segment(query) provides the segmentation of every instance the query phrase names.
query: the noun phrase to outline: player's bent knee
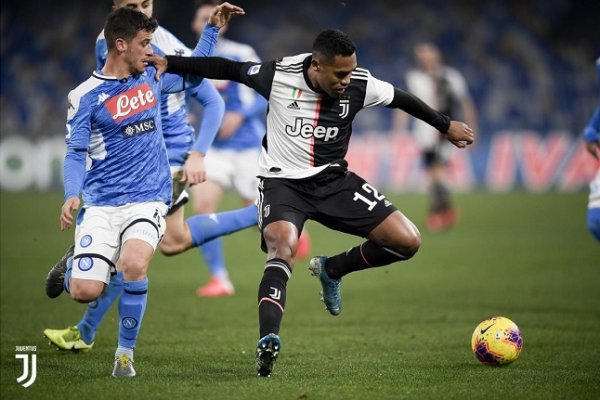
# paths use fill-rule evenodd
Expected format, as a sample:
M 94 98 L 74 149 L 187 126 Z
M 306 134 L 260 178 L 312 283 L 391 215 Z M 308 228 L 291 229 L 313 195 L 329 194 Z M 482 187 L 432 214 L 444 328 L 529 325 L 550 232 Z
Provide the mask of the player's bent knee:
M 182 244 L 178 243 L 174 241 L 165 241 L 163 240 L 159 245 L 159 250 L 163 255 L 168 256 L 173 256 L 181 253 L 186 250 L 185 246 Z
M 419 232 L 417 232 L 411 237 L 410 242 L 408 247 L 411 252 L 412 250 L 413 255 L 418 251 L 421 246 L 422 242 L 422 240 L 421 236 Z
M 86 280 L 82 280 L 72 279 L 69 288 L 69 292 L 73 300 L 83 303 L 88 303 L 97 299 L 102 293 L 105 287 L 105 283 L 100 281 Z
M 131 256 L 123 256 L 119 259 L 118 266 L 117 265 L 118 270 L 123 272 L 124 276 L 127 280 L 133 280 L 141 278 L 145 276 L 147 272 L 148 261 L 141 257 Z
M 171 230 L 167 229 L 166 233 L 158 245 L 158 248 L 161 253 L 166 256 L 171 256 L 179 254 L 185 251 L 193 246 L 191 234 L 183 228 L 181 229 Z
M 275 237 L 265 237 L 265 241 L 267 246 L 267 251 L 270 258 L 279 258 L 288 261 L 295 257 L 297 249 L 297 240 L 291 237 L 287 238 Z
M 404 236 L 402 242 L 401 246 L 399 246 L 398 251 L 400 253 L 406 258 L 404 259 L 409 259 L 413 257 L 418 251 L 422 243 L 422 239 L 419 231 L 415 229 L 415 230 Z

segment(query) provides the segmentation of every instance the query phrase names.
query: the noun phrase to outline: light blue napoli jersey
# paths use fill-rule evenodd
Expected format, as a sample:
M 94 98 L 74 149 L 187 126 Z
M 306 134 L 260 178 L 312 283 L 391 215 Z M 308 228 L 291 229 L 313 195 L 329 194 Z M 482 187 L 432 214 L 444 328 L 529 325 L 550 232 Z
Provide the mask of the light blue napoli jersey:
M 81 192 L 85 206 L 117 206 L 135 202 L 158 201 L 170 204 L 172 187 L 170 170 L 161 129 L 159 98 L 162 92 L 178 92 L 184 90 L 188 84 L 180 75 L 164 74 L 159 81 L 155 80 L 155 69 L 149 66 L 144 73 L 123 79 L 101 75 L 97 70 L 90 78 L 69 93 L 66 142 L 68 151 L 65 160 L 65 198 L 78 196 Z M 84 154 L 91 162 L 86 172 Z
M 185 93 L 163 93 L 160 102 L 163 134 L 169 157 L 171 165 L 182 165 L 188 152 L 191 148 L 196 138 L 195 131 L 188 118 Z M 159 26 L 153 35 L 151 44 L 155 53 L 159 55 L 196 56 L 210 56 L 214 50 L 218 36 L 218 28 L 209 25 L 205 30 L 206 34 L 202 39 L 202 45 L 193 51 L 188 48 L 165 28 Z M 96 59 L 97 71 L 101 70 L 106 62 L 107 50 L 106 40 L 102 31 L 96 40 Z M 202 86 L 191 90 L 202 89 Z M 214 117 L 208 114 L 208 118 Z M 207 82 L 200 85 L 209 84 Z M 221 125 L 219 120 L 217 125 Z
M 266 130 L 265 123 L 266 100 L 259 95 L 252 89 L 242 84 L 233 81 L 211 80 L 225 101 L 225 110 L 242 113 L 245 117 L 244 121 L 240 127 L 233 135 L 226 139 L 221 139 L 217 136 L 213 143 L 213 147 L 226 149 L 241 150 L 251 148 L 260 148 L 262 140 Z M 260 62 L 259 58 L 251 46 L 220 37 L 214 55 L 236 61 L 247 61 Z

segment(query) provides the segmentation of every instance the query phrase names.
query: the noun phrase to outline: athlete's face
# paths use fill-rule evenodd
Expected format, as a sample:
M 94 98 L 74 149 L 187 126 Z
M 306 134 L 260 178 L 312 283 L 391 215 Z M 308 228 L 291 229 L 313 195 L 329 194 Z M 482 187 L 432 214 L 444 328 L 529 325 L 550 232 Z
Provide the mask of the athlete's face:
M 350 79 L 351 73 L 357 68 L 357 63 L 356 52 L 349 56 L 336 55 L 332 60 L 326 60 L 319 54 L 314 55 L 311 63 L 311 67 L 309 75 L 314 86 L 324 92 L 331 97 L 336 98 L 343 94 L 350 83 Z
M 153 0 L 115 0 L 114 3 L 113 9 L 116 9 L 125 7 L 137 10 L 143 13 L 151 19 L 153 12 Z
M 152 33 L 141 29 L 137 34 L 130 42 L 123 42 L 123 53 L 126 61 L 130 67 L 131 74 L 138 74 L 143 73 L 148 64 L 147 59 L 154 53 L 150 44 L 152 39 Z

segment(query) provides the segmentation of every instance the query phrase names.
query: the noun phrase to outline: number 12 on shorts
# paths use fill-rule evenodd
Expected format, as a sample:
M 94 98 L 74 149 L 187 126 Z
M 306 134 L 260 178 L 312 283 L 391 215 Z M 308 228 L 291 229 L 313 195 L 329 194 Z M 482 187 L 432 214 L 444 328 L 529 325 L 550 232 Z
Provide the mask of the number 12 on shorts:
M 354 196 L 353 200 L 356 201 L 360 200 L 361 201 L 368 205 L 368 211 L 372 211 L 379 201 L 383 200 L 385 197 L 384 195 L 379 193 L 374 187 L 367 183 L 362 185 L 362 189 L 368 194 L 372 196 L 375 200 L 370 199 L 364 195 L 358 192 L 354 192 Z

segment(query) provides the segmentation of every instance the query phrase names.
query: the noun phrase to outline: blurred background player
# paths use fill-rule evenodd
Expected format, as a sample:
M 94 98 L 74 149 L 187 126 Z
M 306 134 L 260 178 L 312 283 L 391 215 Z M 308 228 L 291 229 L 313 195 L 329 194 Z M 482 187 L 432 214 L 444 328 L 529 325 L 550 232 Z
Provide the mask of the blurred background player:
M 455 69 L 442 64 L 442 56 L 437 46 L 432 43 L 424 42 L 417 44 L 414 48 L 414 55 L 418 68 L 409 71 L 405 77 L 407 90 L 423 100 L 431 107 L 453 118 L 463 118 L 467 124 L 477 132 L 477 115 L 464 78 L 460 72 Z M 430 199 L 427 227 L 434 232 L 449 228 L 456 222 L 458 215 L 452 203 L 449 189 L 445 181 L 445 171 L 449 158 L 451 147 L 447 141 L 441 139 L 439 133 L 432 127 L 423 121 L 415 118 L 412 131 L 422 150 L 424 167 L 428 176 Z M 398 133 L 406 132 L 408 125 L 408 114 L 401 110 L 395 110 L 393 120 L 392 131 Z
M 193 187 L 193 201 L 195 213 L 204 214 L 216 211 L 226 189 L 234 188 L 246 206 L 253 204 L 258 196 L 258 160 L 261 149 L 261 144 L 265 131 L 265 114 L 267 107 L 267 101 L 252 89 L 236 82 L 223 80 L 213 81 L 225 101 L 225 113 L 220 129 L 205 159 L 207 174 L 206 181 Z M 234 294 L 234 288 L 225 265 L 222 238 L 218 238 L 203 244 L 200 248 L 212 276 L 207 284 L 197 289 L 197 296 L 208 297 L 229 296 Z M 252 46 L 227 39 L 223 35 L 227 28 L 226 26 L 220 29 L 220 35 L 214 55 L 236 61 L 244 61 L 261 62 Z M 196 2 L 196 11 L 192 26 L 193 31 L 200 37 L 213 10 L 221 2 L 214 0 L 201 0 Z M 298 258 L 307 258 L 310 252 L 310 240 L 305 230 L 300 239 L 298 246 Z
M 222 99 L 212 84 L 207 80 L 202 80 L 201 84 L 187 90 L 206 108 L 201 126 L 201 133 L 195 141 L 195 132 L 188 120 L 184 93 L 163 94 L 160 100 L 162 128 L 173 179 L 173 192 L 172 205 L 166 217 L 166 232 L 158 247 L 165 255 L 174 255 L 217 235 L 228 234 L 256 224 L 256 206 L 252 205 L 242 209 L 211 215 L 196 215 L 184 220 L 184 204 L 188 197 L 184 187 L 186 183 L 193 184 L 202 182 L 205 176 L 204 163 L 204 155 L 215 136 L 222 118 L 224 107 Z M 92 347 L 96 331 L 106 312 L 123 291 L 122 274 L 118 273 L 111 278 L 111 282 L 104 294 L 89 306 L 81 321 L 76 326 L 63 329 L 46 329 L 44 333 L 54 345 L 63 350 L 87 350 Z M 222 23 L 216 14 L 216 8 L 204 35 L 193 52 L 187 48 L 167 30 L 159 26 L 153 36 L 151 43 L 154 51 L 160 54 L 187 54 L 208 55 L 212 52 Z M 60 278 L 73 249 L 71 248 L 53 269 L 57 273 L 49 275 L 50 285 L 46 290 L 49 297 L 57 297 L 62 291 L 62 282 Z M 152 0 L 116 0 L 112 9 L 128 8 L 140 11 L 149 17 L 152 16 L 153 4 Z M 96 50 L 97 69 L 102 70 L 107 58 L 107 44 L 103 31 L 97 39 Z
M 589 122 L 585 127 L 583 135 L 587 150 L 594 157 L 597 167 L 595 178 L 590 183 L 590 190 L 588 206 L 587 221 L 588 228 L 595 238 L 600 241 L 600 106 L 598 106 L 595 111 Z M 596 61 L 596 67 L 600 83 L 600 57 Z

